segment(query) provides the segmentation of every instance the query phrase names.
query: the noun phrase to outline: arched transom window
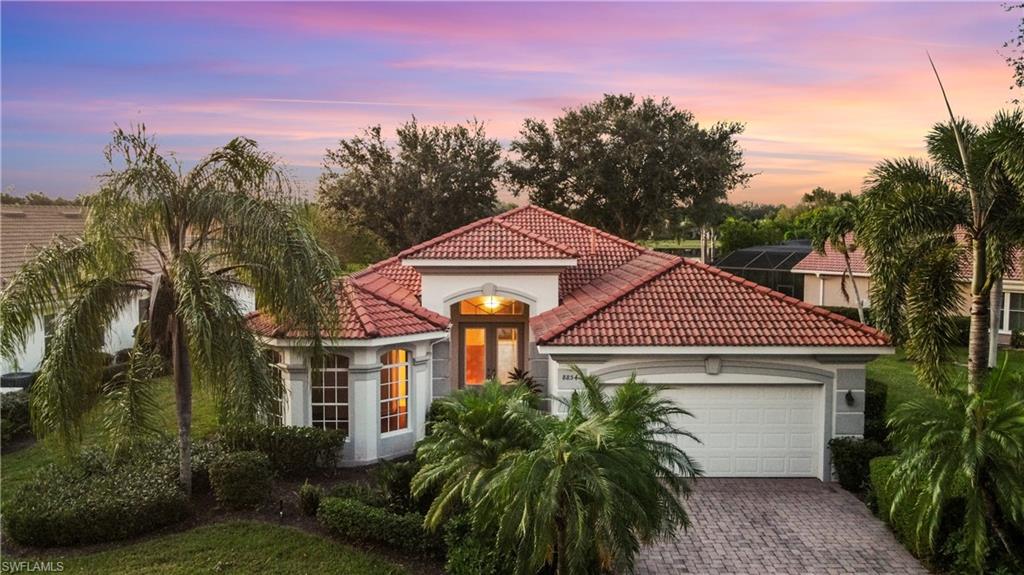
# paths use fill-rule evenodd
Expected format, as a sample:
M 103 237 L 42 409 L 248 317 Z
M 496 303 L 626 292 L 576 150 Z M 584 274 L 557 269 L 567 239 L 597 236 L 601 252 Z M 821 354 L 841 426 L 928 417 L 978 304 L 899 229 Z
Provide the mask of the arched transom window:
M 381 355 L 380 359 L 382 366 L 380 377 L 380 432 L 385 433 L 407 429 L 408 425 L 409 397 L 409 354 L 406 350 L 396 349 Z

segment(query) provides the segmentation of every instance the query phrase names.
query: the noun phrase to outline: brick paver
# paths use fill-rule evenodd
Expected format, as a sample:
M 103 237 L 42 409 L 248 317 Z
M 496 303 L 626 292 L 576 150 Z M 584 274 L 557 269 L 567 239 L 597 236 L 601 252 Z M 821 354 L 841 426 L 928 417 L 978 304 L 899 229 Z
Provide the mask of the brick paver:
M 881 521 L 874 517 L 864 504 L 838 486 L 813 479 L 742 479 L 708 478 L 697 482 L 695 492 L 686 503 L 693 525 L 688 531 L 645 548 L 638 559 L 637 573 L 645 575 L 663 575 L 679 573 L 723 574 L 927 574 L 926 570 L 905 550 Z

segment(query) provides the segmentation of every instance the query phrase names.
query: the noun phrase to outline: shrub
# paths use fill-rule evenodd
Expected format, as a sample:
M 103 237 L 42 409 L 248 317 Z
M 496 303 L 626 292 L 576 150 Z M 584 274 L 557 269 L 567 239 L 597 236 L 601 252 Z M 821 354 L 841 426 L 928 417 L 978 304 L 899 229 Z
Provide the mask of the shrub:
M 373 476 L 380 494 L 388 508 L 394 511 L 401 512 L 414 511 L 422 513 L 426 512 L 433 498 L 432 496 L 413 497 L 411 493 L 411 483 L 413 478 L 420 469 L 420 465 L 414 460 L 398 462 L 382 462 L 374 472 Z
M 871 460 L 885 454 L 886 448 L 876 441 L 869 439 L 844 437 L 832 439 L 829 443 L 832 463 L 838 476 L 840 485 L 845 489 L 852 492 L 861 492 L 868 486 L 870 479 L 870 464 Z
M 439 555 L 443 548 L 442 543 L 437 535 L 424 531 L 424 517 L 417 513 L 396 513 L 383 508 L 373 507 L 354 499 L 328 497 L 322 500 L 317 515 L 318 519 L 332 534 L 348 539 L 354 539 L 376 543 L 413 552 Z
M 887 387 L 884 383 L 868 379 L 866 385 L 864 412 L 865 419 L 864 438 L 874 440 L 884 445 L 888 444 L 888 429 L 885 419 L 885 410 L 887 399 Z
M 336 485 L 329 490 L 326 496 L 336 498 L 353 499 L 373 507 L 386 507 L 388 502 L 380 489 L 363 482 L 344 482 Z
M 258 505 L 266 501 L 270 494 L 272 470 L 267 456 L 257 451 L 241 451 L 222 455 L 210 466 L 210 481 L 217 501 L 230 508 L 240 508 Z
M 7 534 L 22 544 L 43 547 L 77 545 L 119 540 L 140 535 L 182 520 L 190 514 L 189 500 L 173 479 L 169 479 L 158 467 L 151 465 L 117 464 L 100 452 L 86 452 L 67 465 L 51 465 L 39 471 L 32 482 L 17 489 L 4 504 L 3 524 Z
M 1016 349 L 1024 349 L 1024 329 L 1017 329 L 1012 332 L 1010 340 L 1010 346 Z
M 310 427 L 259 425 L 253 425 L 231 425 L 222 427 L 220 435 L 223 446 L 226 451 L 259 451 L 267 456 L 273 469 L 282 475 L 294 477 L 304 475 L 314 471 L 319 467 L 333 467 L 346 437 L 341 431 L 326 430 Z
M 511 572 L 512 561 L 507 560 L 497 549 L 495 534 L 483 534 L 472 528 L 470 519 L 465 515 L 458 515 L 446 522 L 444 539 L 447 550 L 445 572 L 451 575 L 499 575 Z
M 298 492 L 299 504 L 300 509 L 304 515 L 311 516 L 315 516 L 319 507 L 323 494 L 323 489 L 317 485 L 313 485 L 306 481 L 300 488 Z
M 30 407 L 30 396 L 28 391 L 22 390 L 3 394 L 0 400 L 0 439 L 4 442 L 31 434 Z

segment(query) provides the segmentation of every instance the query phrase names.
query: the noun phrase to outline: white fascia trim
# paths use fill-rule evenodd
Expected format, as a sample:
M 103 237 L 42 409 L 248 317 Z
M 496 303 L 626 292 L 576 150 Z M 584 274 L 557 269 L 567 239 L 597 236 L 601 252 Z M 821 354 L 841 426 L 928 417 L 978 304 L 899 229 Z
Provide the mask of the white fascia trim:
M 518 268 L 541 267 L 573 267 L 577 265 L 577 258 L 539 259 L 407 259 L 401 259 L 401 264 L 413 267 L 445 267 L 449 268 L 472 267 L 509 267 Z
M 843 276 L 847 274 L 845 272 L 823 271 L 792 269 L 789 271 L 795 274 L 821 276 Z M 872 274 L 864 272 L 855 272 L 851 275 L 855 277 L 870 278 Z
M 424 341 L 446 339 L 447 331 L 434 331 L 402 336 L 395 336 L 367 339 L 322 339 L 322 347 L 363 348 L 369 348 Z M 279 338 L 261 337 L 260 341 L 265 345 L 276 347 L 310 347 L 312 342 L 305 339 Z
M 830 346 L 826 347 L 810 346 L 698 346 L 694 347 L 652 346 L 555 346 L 539 345 L 538 349 L 539 353 L 554 355 L 852 355 L 889 355 L 896 352 L 892 346 Z

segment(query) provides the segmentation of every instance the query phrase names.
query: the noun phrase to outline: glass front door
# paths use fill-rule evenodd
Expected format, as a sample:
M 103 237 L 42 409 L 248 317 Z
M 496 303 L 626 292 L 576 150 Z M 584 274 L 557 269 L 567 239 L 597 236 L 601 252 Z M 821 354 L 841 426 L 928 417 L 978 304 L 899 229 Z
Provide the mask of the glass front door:
M 462 350 L 462 371 L 465 385 L 482 385 L 488 378 L 496 377 L 503 383 L 508 383 L 509 373 L 514 369 L 522 367 L 523 355 L 523 325 L 490 324 L 488 325 L 464 325 L 461 330 Z

